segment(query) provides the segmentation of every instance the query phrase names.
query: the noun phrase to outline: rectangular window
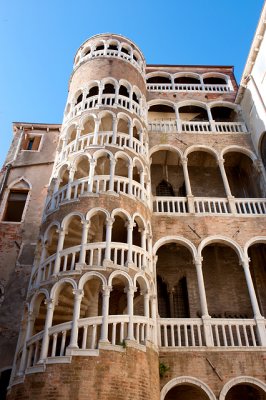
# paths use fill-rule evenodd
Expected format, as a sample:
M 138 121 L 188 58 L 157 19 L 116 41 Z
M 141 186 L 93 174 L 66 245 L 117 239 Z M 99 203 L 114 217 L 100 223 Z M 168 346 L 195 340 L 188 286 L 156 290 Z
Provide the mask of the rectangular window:
M 19 222 L 21 221 L 28 193 L 28 191 L 23 191 L 11 190 L 9 194 L 3 219 L 3 221 L 12 222 Z
M 40 144 L 42 136 L 40 135 L 38 135 L 26 134 L 22 143 L 22 150 L 31 151 L 38 151 L 39 149 Z

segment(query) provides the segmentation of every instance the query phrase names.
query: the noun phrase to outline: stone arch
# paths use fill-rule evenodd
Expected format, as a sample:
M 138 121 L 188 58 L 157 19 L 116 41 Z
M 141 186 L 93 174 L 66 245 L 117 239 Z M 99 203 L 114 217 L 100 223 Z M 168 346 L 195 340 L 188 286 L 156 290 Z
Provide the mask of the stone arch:
M 118 208 L 114 209 L 111 213 L 111 218 L 113 218 L 117 215 L 119 216 L 123 216 L 129 223 L 132 219 L 129 213 L 125 210 L 120 208 Z
M 266 236 L 257 236 L 250 239 L 245 243 L 244 248 L 244 253 L 247 258 L 248 256 L 248 249 L 253 245 L 258 243 L 262 243 L 266 244 Z
M 171 74 L 167 72 L 161 71 L 156 71 L 154 72 L 148 73 L 146 76 L 146 81 L 148 82 L 149 79 L 155 77 L 165 77 L 170 79 L 171 81 Z
M 71 278 L 66 277 L 61 279 L 59 280 L 61 281 L 56 282 L 51 289 L 50 296 L 50 297 L 52 300 L 56 300 L 61 288 L 65 283 L 69 283 L 73 288 L 73 290 L 77 289 L 77 284 L 75 280 Z
M 197 259 L 197 250 L 194 244 L 187 239 L 183 237 L 179 236 L 166 236 L 161 238 L 154 244 L 153 249 L 153 255 L 156 255 L 157 252 L 160 247 L 166 244 L 173 242 L 177 243 L 184 246 L 185 247 L 190 251 L 194 260 Z
M 228 381 L 224 386 L 220 393 L 219 400 L 225 400 L 226 396 L 226 395 L 230 389 L 236 385 L 245 383 L 250 384 L 254 386 L 256 386 L 263 390 L 265 393 L 266 391 L 266 387 L 265 383 L 258 379 L 250 376 L 239 376 Z
M 85 220 L 84 216 L 81 212 L 75 211 L 74 211 L 66 215 L 62 221 L 61 226 L 63 229 L 67 229 L 68 225 L 71 221 L 72 217 L 79 217 L 83 223 L 84 219 Z
M 134 276 L 133 280 L 133 284 L 135 288 L 137 285 L 138 278 L 139 279 L 143 280 L 143 281 L 145 284 L 146 285 L 142 287 L 142 289 L 145 288 L 149 294 L 150 292 L 150 284 L 147 278 L 144 274 L 143 272 L 139 272 Z
M 156 145 L 151 148 L 149 154 L 150 157 L 156 152 L 158 151 L 165 150 L 176 152 L 181 159 L 182 159 L 183 155 L 182 151 L 178 148 L 174 146 L 165 144 L 160 144 L 162 145 Z
M 99 212 L 101 212 L 105 214 L 106 216 L 106 218 L 110 218 L 110 213 L 106 209 L 99 207 L 97 207 L 92 209 L 87 212 L 86 217 L 85 219 L 89 221 L 90 219 L 91 218 Z
M 160 400 L 164 400 L 168 392 L 174 387 L 178 385 L 186 384 L 191 385 L 203 390 L 209 398 L 211 400 L 216 400 L 216 397 L 212 391 L 205 383 L 198 379 L 190 376 L 181 376 L 183 377 L 178 377 L 171 380 L 163 387 L 161 391 Z
M 59 221 L 52 221 L 48 226 L 45 231 L 43 237 L 43 243 L 44 243 L 48 240 L 48 236 L 50 229 L 54 226 L 56 226 L 58 230 L 59 228 L 60 230 L 60 225 Z
M 172 101 L 163 99 L 156 99 L 149 101 L 147 104 L 147 109 L 149 110 L 150 107 L 156 105 L 164 105 L 172 107 L 174 109 L 175 109 L 175 105 L 176 103 Z
M 19 178 L 18 178 L 10 183 L 7 188 L 8 189 L 14 189 L 12 188 L 20 189 L 24 189 L 29 191 L 32 190 L 32 186 L 29 180 L 23 176 Z
M 221 152 L 221 156 L 224 157 L 224 155 L 230 152 L 239 152 L 249 157 L 253 162 L 257 160 L 257 157 L 255 153 L 248 149 L 241 146 L 233 145 L 232 145 L 224 148 Z
M 99 149 L 101 150 L 97 150 L 93 155 L 94 160 L 96 160 L 100 158 L 101 157 L 106 157 L 110 159 L 111 161 L 114 157 L 111 151 L 104 149 Z
M 39 295 L 44 295 L 45 299 L 48 300 L 49 298 L 49 293 L 47 289 L 43 288 L 42 289 L 38 289 L 34 294 L 29 304 L 29 312 L 33 312 L 36 305 L 36 301 Z
M 133 287 L 133 283 L 132 279 L 128 273 L 127 272 L 116 270 L 118 271 L 113 271 L 108 278 L 108 286 L 112 286 L 112 281 L 113 281 L 115 277 L 123 276 L 127 282 L 128 283 L 128 287 Z
M 184 153 L 184 157 L 189 157 L 187 156 L 193 152 L 199 151 L 206 152 L 210 154 L 215 157 L 215 158 L 218 162 L 219 156 L 219 155 L 217 151 L 211 147 L 206 145 L 192 145 L 186 149 Z
M 205 78 L 219 78 L 225 80 L 225 83 L 228 83 L 230 79 L 231 78 L 227 75 L 219 72 L 205 72 L 207 73 L 203 73 L 202 76 L 203 80 Z
M 174 74 L 173 75 L 173 79 L 178 78 L 188 77 L 196 79 L 200 82 L 200 74 L 191 72 L 179 72 Z
M 82 290 L 87 281 L 95 277 L 98 277 L 101 281 L 103 286 L 107 286 L 107 280 L 105 276 L 100 273 L 96 271 L 89 271 L 91 272 L 86 272 L 80 279 L 78 283 L 78 289 L 80 289 Z
M 210 244 L 219 243 L 223 244 L 232 248 L 237 254 L 240 262 L 243 260 L 243 250 L 239 244 L 237 242 L 230 238 L 225 236 L 219 235 L 214 235 L 206 238 L 202 240 L 198 247 L 198 257 L 201 258 L 203 249 Z

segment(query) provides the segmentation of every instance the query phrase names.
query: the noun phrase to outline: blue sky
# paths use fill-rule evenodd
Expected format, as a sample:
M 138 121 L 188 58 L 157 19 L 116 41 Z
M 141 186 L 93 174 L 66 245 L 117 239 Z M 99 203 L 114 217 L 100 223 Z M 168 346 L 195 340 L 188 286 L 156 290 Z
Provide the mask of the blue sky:
M 75 53 L 81 43 L 94 34 L 106 32 L 113 32 L 127 36 L 137 44 L 143 52 L 148 64 L 183 64 L 234 65 L 236 77 L 239 83 L 264 0 L 170 0 L 160 1 L 142 0 L 127 1 L 117 0 L 48 0 L 44 1 L 28 0 L 3 0 L 0 9 L 0 46 L 2 54 L 0 65 L 0 165 L 2 165 L 12 139 L 12 121 L 50 123 L 61 123 L 67 94 L 67 87 Z

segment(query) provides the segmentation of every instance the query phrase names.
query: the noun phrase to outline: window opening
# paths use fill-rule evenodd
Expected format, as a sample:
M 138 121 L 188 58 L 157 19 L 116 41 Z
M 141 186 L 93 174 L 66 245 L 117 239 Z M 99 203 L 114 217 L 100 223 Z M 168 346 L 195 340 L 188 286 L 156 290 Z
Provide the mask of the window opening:
M 166 196 L 170 197 L 175 196 L 173 188 L 171 184 L 164 179 L 158 184 L 158 185 L 156 188 L 156 195 L 159 196 Z
M 20 222 L 22 218 L 23 213 L 28 194 L 28 191 L 27 191 L 10 190 L 10 192 L 8 198 L 5 212 L 4 216 L 3 221 L 12 222 Z
M 41 135 L 35 135 L 37 136 L 31 135 L 26 134 L 24 140 L 22 144 L 22 150 L 33 151 L 37 151 L 39 148 L 40 143 L 41 139 Z

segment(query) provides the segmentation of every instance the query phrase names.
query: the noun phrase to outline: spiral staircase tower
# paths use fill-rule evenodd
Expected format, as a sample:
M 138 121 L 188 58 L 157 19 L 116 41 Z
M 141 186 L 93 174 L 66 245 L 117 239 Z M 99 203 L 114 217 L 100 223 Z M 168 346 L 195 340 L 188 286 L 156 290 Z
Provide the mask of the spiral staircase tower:
M 137 387 L 137 398 L 145 399 L 158 398 L 158 368 L 151 367 L 158 364 L 158 358 L 154 346 L 156 342 L 156 313 L 153 272 L 152 267 L 151 205 L 149 195 L 150 175 L 149 171 L 145 71 L 145 59 L 135 44 L 120 35 L 103 34 L 95 36 L 83 43 L 76 54 L 56 157 L 41 227 L 41 235 L 28 294 L 28 308 L 25 312 L 12 379 L 16 382 L 23 380 L 25 371 L 41 372 L 44 382 L 49 375 L 50 382 L 43 385 L 42 394 L 47 396 L 56 379 L 62 382 L 66 365 L 69 372 L 68 383 L 59 389 L 54 383 L 54 391 L 69 397 L 76 391 L 92 398 L 123 398 L 129 387 Z M 32 390 L 31 375 L 27 375 L 25 385 Z

